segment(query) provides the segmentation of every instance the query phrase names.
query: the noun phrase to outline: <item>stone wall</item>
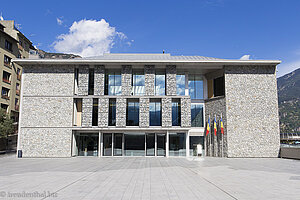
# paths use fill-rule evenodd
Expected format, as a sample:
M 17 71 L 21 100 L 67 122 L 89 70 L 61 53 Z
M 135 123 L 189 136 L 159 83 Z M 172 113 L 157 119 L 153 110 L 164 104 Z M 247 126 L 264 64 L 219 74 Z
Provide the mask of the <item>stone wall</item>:
M 89 73 L 89 66 L 87 65 L 80 65 L 78 71 L 78 95 L 88 95 L 88 89 Z
M 131 95 L 132 91 L 132 67 L 128 65 L 124 66 L 122 66 L 122 95 Z
M 149 96 L 153 96 L 154 95 L 155 79 L 155 66 L 153 65 L 147 65 L 144 67 L 145 77 L 145 95 Z
M 93 102 L 93 98 L 83 98 L 82 101 L 82 126 L 85 127 L 91 127 L 92 125 L 92 118 Z
M 149 98 L 141 97 L 139 101 L 139 126 L 142 127 L 149 127 Z
M 175 95 L 177 94 L 176 79 L 176 66 L 174 65 L 170 65 L 166 66 L 166 95 Z
M 162 127 L 171 127 L 172 125 L 172 98 L 164 97 L 166 98 L 162 98 Z
M 105 70 L 104 66 L 100 65 L 95 65 L 94 70 L 94 95 L 104 95 L 104 88 Z
M 103 98 L 99 98 L 98 109 L 98 126 L 101 127 L 108 127 L 109 108 L 109 98 L 105 98 L 101 97 Z
M 181 100 L 181 127 L 191 127 L 191 101 L 190 97 L 182 97 Z
M 278 108 L 277 85 L 275 72 L 276 68 L 275 66 L 227 66 L 225 69 L 225 90 L 226 100 L 227 122 L 228 157 L 278 157 L 280 144 Z
M 126 98 L 117 98 L 116 101 L 116 127 L 125 127 L 126 125 L 126 110 L 127 102 Z

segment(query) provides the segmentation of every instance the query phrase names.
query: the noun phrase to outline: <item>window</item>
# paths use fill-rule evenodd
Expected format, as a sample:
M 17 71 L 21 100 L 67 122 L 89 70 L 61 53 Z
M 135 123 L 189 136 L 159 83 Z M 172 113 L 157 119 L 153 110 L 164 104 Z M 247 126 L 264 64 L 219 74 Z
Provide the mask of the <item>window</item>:
M 121 71 L 119 70 L 107 70 L 105 74 L 105 95 L 121 95 L 122 92 L 121 87 Z
M 126 124 L 128 126 L 139 126 L 139 100 L 137 99 L 127 99 L 127 114 L 126 119 L 127 117 Z
M 21 80 L 21 72 L 20 68 L 17 68 L 17 79 L 20 80 Z
M 4 109 L 6 113 L 7 111 L 8 113 L 8 105 L 4 104 L 1 104 L 1 109 Z
M 116 99 L 109 99 L 109 126 L 116 126 Z
M 170 133 L 169 136 L 169 155 L 172 156 L 186 156 L 186 142 L 185 133 Z
M 151 99 L 149 107 L 150 122 L 150 126 L 161 126 L 162 121 L 161 118 L 161 101 L 160 99 L 156 100 L 155 99 Z
M 204 149 L 204 136 L 191 136 L 189 137 L 190 139 L 190 156 L 196 156 L 203 155 Z
M 89 76 L 88 89 L 88 93 L 89 95 L 93 95 L 94 93 L 94 70 L 95 69 L 91 68 L 89 70 Z
M 132 94 L 135 95 L 144 95 L 145 84 L 145 80 L 144 71 L 142 70 L 133 70 L 132 77 Z
M 16 97 L 15 100 L 15 110 L 17 110 L 18 112 L 19 108 L 19 101 Z
M 180 99 L 172 99 L 172 126 L 181 126 L 181 110 Z
M 97 126 L 98 124 L 98 99 L 94 98 L 93 100 L 93 104 L 92 117 L 92 126 Z
M 6 40 L 5 41 L 5 48 L 9 50 L 10 51 L 12 51 L 12 43 Z
M 217 78 L 213 80 L 214 96 L 215 97 L 220 96 L 224 96 L 225 94 L 225 87 L 224 76 Z
M 10 84 L 12 82 L 10 80 L 11 74 L 5 71 L 3 71 L 3 82 Z
M 155 79 L 155 95 L 165 95 L 165 75 L 166 77 L 165 73 L 165 70 L 156 70 Z
M 178 95 L 182 96 L 185 95 L 185 74 L 183 73 L 177 73 L 176 78 L 177 96 Z
M 2 87 L 2 98 L 7 99 L 9 99 L 9 89 L 4 87 Z
M 4 56 L 4 65 L 8 67 L 12 67 L 10 66 L 11 60 L 11 58 L 5 55 Z
M 81 126 L 81 122 L 82 110 L 82 99 L 74 99 L 74 120 L 73 122 L 74 126 Z
M 189 74 L 188 78 L 189 94 L 192 100 L 193 99 L 203 99 L 203 82 L 202 77 L 201 75 Z
M 78 81 L 79 69 L 77 68 L 75 68 L 74 74 L 75 72 L 74 76 L 74 80 L 75 78 L 74 83 L 74 94 L 77 95 L 78 93 L 78 87 L 79 79 Z
M 204 127 L 203 118 L 203 104 L 196 103 L 192 103 L 191 106 L 191 126 L 194 127 Z
M 16 95 L 20 95 L 20 84 L 18 83 L 16 83 Z

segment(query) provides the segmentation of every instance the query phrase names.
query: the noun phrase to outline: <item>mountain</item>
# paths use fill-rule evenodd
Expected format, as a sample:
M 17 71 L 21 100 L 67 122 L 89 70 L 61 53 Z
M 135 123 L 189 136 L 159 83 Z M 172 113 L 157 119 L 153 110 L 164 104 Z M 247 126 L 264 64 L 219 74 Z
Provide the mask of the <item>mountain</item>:
M 29 58 L 36 59 L 66 59 L 81 58 L 81 56 L 72 54 L 56 53 L 46 52 L 40 49 L 35 49 L 37 50 L 30 50 L 30 53 Z
M 280 132 L 283 133 L 291 133 L 300 132 L 300 68 L 296 70 L 277 79 L 278 95 L 279 110 L 280 124 Z

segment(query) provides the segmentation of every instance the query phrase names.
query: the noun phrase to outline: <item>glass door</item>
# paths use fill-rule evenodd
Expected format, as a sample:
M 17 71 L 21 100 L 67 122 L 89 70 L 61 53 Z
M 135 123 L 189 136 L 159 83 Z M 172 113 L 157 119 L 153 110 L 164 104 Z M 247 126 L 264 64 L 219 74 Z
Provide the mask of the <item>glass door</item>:
M 166 134 L 157 134 L 157 156 L 166 156 Z
M 155 156 L 155 133 L 147 133 L 146 136 L 146 156 Z

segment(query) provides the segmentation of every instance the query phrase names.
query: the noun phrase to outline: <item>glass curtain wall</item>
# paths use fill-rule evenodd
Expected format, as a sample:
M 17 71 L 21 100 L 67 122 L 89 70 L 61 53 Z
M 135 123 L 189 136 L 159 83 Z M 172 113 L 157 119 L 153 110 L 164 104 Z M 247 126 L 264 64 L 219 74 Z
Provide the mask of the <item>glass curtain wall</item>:
M 133 70 L 132 75 L 132 91 L 133 95 L 144 95 L 145 85 L 145 80 L 144 71 L 142 70 Z
M 186 156 L 186 134 L 184 133 L 170 133 L 169 136 L 169 155 L 172 156 Z
M 184 96 L 185 94 L 185 74 L 182 72 L 178 72 L 176 76 L 176 83 L 177 91 L 177 95 Z
M 109 99 L 109 126 L 116 126 L 116 99 Z
M 191 126 L 194 127 L 204 127 L 203 116 L 203 104 L 197 103 L 191 103 Z
M 151 99 L 150 101 L 149 108 L 150 122 L 150 126 L 161 126 L 162 121 L 161 118 L 161 100 L 159 99 Z
M 163 69 L 156 69 L 155 76 L 155 95 L 165 95 L 166 88 L 165 85 L 165 79 L 166 75 L 165 74 L 165 70 Z
M 139 126 L 139 99 L 127 99 L 127 111 L 126 116 L 127 114 L 126 126 Z
M 181 110 L 180 99 L 172 99 L 172 126 L 181 126 Z
M 145 133 L 134 133 L 126 134 L 125 132 L 124 137 L 124 150 L 125 156 L 145 156 Z
M 203 80 L 201 75 L 193 74 L 189 74 L 188 78 L 189 94 L 192 100 L 193 99 L 203 99 Z
M 105 95 L 121 95 L 122 91 L 121 90 L 121 70 L 106 70 L 105 75 Z

